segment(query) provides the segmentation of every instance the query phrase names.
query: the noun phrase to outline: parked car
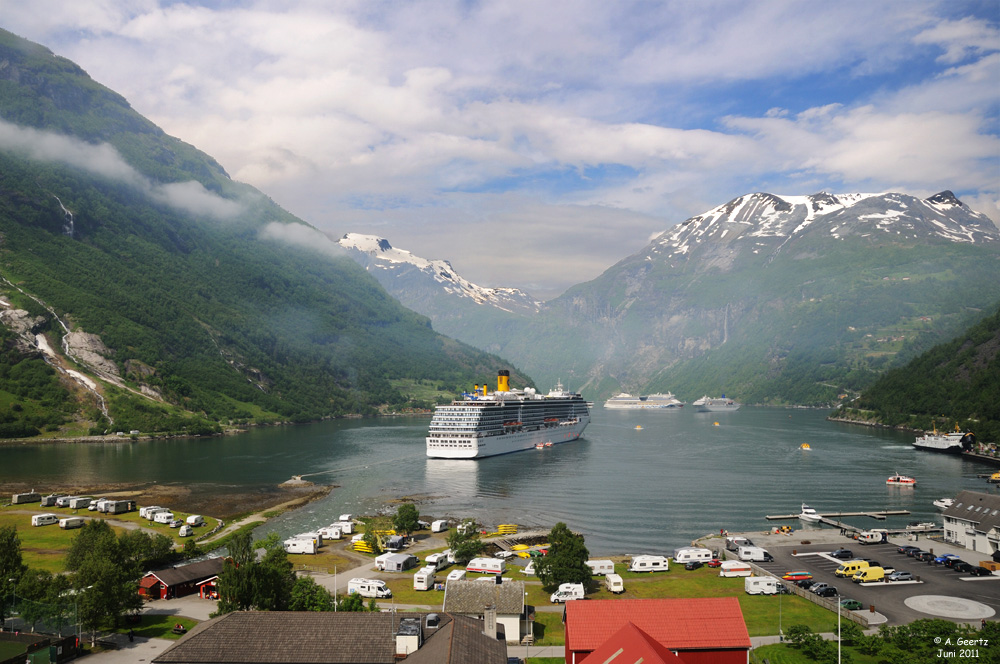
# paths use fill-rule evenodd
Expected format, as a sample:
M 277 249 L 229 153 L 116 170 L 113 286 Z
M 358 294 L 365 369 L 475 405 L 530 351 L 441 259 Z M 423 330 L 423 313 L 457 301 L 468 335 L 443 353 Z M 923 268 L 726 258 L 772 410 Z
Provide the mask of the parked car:
M 908 571 L 899 570 L 892 573 L 887 577 L 891 581 L 909 581 L 915 579 L 912 573 Z
M 975 566 L 968 572 L 974 576 L 988 576 L 994 574 L 990 569 L 980 566 Z
M 185 522 L 181 519 L 175 519 L 171 521 L 168 524 L 170 528 L 178 528 L 182 526 Z
M 817 582 L 811 579 L 805 579 L 794 582 L 799 587 L 807 590 Z
M 848 610 L 858 610 L 863 609 L 863 605 L 860 601 L 853 599 L 845 598 L 840 600 L 840 605 L 844 608 Z
M 792 594 L 792 590 L 784 583 L 778 583 L 776 587 L 776 594 Z
M 811 593 L 812 592 L 818 594 L 830 585 L 824 582 L 814 583 L 809 589 Z
M 949 559 L 957 559 L 959 555 L 951 553 L 947 553 L 942 555 L 935 558 L 933 562 L 936 564 L 940 564 L 942 565 L 946 564 Z
M 923 551 L 913 557 L 920 561 L 927 562 L 928 564 L 932 564 L 935 557 L 933 553 Z
M 960 562 L 965 562 L 956 556 L 945 561 L 944 565 L 947 567 L 954 567 L 954 565 Z
M 898 553 L 906 555 L 910 551 L 919 551 L 920 549 L 919 547 L 911 545 L 904 545 L 897 548 Z
M 716 568 L 721 567 L 722 563 L 718 558 L 713 558 L 712 560 L 705 564 L 709 567 L 712 568 Z
M 968 563 L 963 561 L 959 561 L 952 565 L 952 569 L 960 573 L 970 573 L 974 567 Z
M 695 570 L 705 565 L 700 561 L 690 561 L 685 564 L 685 570 Z
M 853 552 L 847 549 L 839 549 L 830 553 L 831 556 L 838 559 L 853 559 L 854 557 Z
M 915 557 L 924 552 L 923 550 L 915 547 L 911 547 L 906 550 L 905 555 L 916 558 Z
M 837 588 L 832 586 L 828 586 L 816 593 L 816 594 L 822 597 L 830 597 L 839 595 Z

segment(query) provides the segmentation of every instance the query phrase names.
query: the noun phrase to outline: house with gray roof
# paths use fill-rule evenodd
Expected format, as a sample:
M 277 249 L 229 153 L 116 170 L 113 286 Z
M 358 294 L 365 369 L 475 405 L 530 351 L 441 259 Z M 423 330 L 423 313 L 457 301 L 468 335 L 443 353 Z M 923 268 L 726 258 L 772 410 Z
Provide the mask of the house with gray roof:
M 229 613 L 196 626 L 184 637 L 152 660 L 156 664 L 389 664 L 404 661 L 408 664 L 507 664 L 507 647 L 496 631 L 487 634 L 485 622 L 446 613 L 290 612 L 249 611 Z
M 531 630 L 526 612 L 525 597 L 525 585 L 523 581 L 497 577 L 487 580 L 451 580 L 446 583 L 443 610 L 448 613 L 467 616 L 482 620 L 490 608 L 495 609 L 496 622 L 503 627 L 508 643 L 516 643 Z
M 971 491 L 962 491 L 956 496 L 953 504 L 944 511 L 944 540 L 982 554 L 987 558 L 1000 551 L 1000 496 Z

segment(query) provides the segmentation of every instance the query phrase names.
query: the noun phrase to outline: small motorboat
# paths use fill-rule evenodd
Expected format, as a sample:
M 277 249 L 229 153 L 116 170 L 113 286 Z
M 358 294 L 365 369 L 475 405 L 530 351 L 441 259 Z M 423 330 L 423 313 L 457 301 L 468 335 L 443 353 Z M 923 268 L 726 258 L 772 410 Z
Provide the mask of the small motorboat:
M 998 471 L 994 473 L 987 479 L 987 482 L 992 483 L 996 483 L 1000 484 L 1000 471 Z
M 897 473 L 889 477 L 886 481 L 887 485 L 910 486 L 915 485 L 916 481 L 914 478 L 901 474 Z
M 798 516 L 799 519 L 808 522 L 819 522 L 823 517 L 814 509 L 803 503 L 801 507 L 801 512 Z
M 553 443 L 550 441 L 546 442 L 544 444 L 545 447 L 549 447 L 553 446 Z
M 538 443 L 535 445 L 535 449 L 542 449 L 546 446 L 542 443 Z
M 945 510 L 949 507 L 955 503 L 954 499 L 946 497 L 933 501 L 932 504 L 939 509 Z
M 642 425 L 635 425 L 634 429 L 637 430 L 641 430 L 643 429 Z
M 803 450 L 810 451 L 811 447 L 809 443 L 802 443 L 799 447 L 798 449 Z

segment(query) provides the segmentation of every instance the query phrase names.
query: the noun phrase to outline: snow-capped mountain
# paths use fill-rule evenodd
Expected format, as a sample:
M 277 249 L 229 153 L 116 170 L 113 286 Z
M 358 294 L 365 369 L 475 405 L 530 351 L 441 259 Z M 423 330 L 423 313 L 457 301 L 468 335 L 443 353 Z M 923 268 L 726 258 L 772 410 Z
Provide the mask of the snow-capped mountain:
M 354 233 L 347 233 L 338 242 L 386 288 L 405 304 L 426 315 L 433 315 L 427 311 L 428 300 L 442 296 L 451 301 L 451 307 L 455 306 L 456 299 L 495 308 L 508 313 L 531 313 L 539 311 L 541 304 L 526 293 L 516 288 L 491 288 L 479 286 L 458 275 L 448 260 L 430 260 L 417 256 L 406 250 L 393 247 L 388 240 L 377 236 Z M 421 302 L 422 306 L 412 306 L 412 302 Z

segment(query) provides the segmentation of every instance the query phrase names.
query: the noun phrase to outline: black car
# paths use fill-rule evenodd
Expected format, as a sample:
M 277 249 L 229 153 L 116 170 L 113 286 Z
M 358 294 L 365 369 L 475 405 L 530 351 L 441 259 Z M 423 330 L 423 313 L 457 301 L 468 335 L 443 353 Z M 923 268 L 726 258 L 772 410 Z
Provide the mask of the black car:
M 898 547 L 897 552 L 903 554 L 908 555 L 908 552 L 913 551 L 920 551 L 919 547 L 914 546 L 910 545 L 905 545 Z
M 970 573 L 974 567 L 972 565 L 963 561 L 959 561 L 952 565 L 952 569 L 960 573 Z
M 690 561 L 685 564 L 685 570 L 695 570 L 699 568 L 703 567 L 703 563 L 699 561 Z
M 910 557 L 915 557 L 920 554 L 925 552 L 923 550 L 914 547 L 907 550 L 906 555 Z
M 975 566 L 968 572 L 974 576 L 988 576 L 994 574 L 990 569 L 980 566 Z
M 792 590 L 788 586 L 783 583 L 778 583 L 776 589 L 776 594 L 792 594 Z
M 816 593 L 819 597 L 830 597 L 839 595 L 838 591 L 836 587 L 829 586 Z
M 811 579 L 804 579 L 794 582 L 799 587 L 807 590 L 817 582 Z
M 965 562 L 957 557 L 953 557 L 955 558 L 950 558 L 946 560 L 943 564 L 944 566 L 953 568 L 958 563 Z
M 851 550 L 845 549 L 839 549 L 830 553 L 831 556 L 838 559 L 853 559 L 854 556 Z
M 936 557 L 933 553 L 922 551 L 918 554 L 914 555 L 914 559 L 932 564 Z

